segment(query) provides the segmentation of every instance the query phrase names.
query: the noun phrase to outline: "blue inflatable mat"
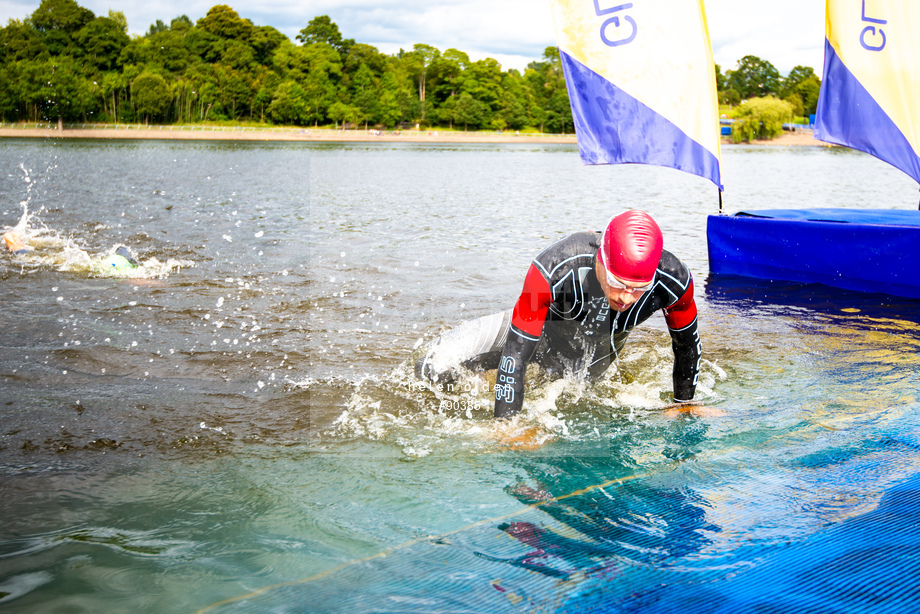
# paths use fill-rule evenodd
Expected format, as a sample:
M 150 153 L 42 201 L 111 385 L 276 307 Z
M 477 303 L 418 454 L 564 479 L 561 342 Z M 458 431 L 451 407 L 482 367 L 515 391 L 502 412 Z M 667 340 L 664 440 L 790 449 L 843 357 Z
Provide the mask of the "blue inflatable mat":
M 788 220 L 827 222 L 897 226 L 920 226 L 920 211 L 891 209 L 885 210 L 869 209 L 815 208 L 813 209 L 782 209 L 739 211 L 734 215 Z
M 708 216 L 707 241 L 710 270 L 713 274 L 732 275 L 761 279 L 823 284 L 844 289 L 920 299 L 920 279 L 916 273 L 920 258 L 920 211 L 897 210 L 833 209 L 744 210 L 735 215 Z

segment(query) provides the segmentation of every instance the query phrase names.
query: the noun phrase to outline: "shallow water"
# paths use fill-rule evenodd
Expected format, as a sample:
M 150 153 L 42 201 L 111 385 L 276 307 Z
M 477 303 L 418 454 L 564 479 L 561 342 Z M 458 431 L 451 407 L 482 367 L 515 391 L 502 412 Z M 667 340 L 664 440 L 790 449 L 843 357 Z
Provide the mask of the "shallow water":
M 0 149 L 0 226 L 15 227 L 28 213 L 26 233 L 44 240 L 32 254 L 0 256 L 0 603 L 5 611 L 418 611 L 669 611 L 678 602 L 688 609 L 753 607 L 781 584 L 784 557 L 803 562 L 829 532 L 849 532 L 920 471 L 917 442 L 920 320 L 917 301 L 839 292 L 828 288 L 708 278 L 704 221 L 718 208 L 715 188 L 703 180 L 671 170 L 638 166 L 582 168 L 574 147 L 527 145 L 290 144 L 4 140 Z M 698 397 L 725 415 L 670 417 L 661 413 L 670 392 L 671 353 L 663 319 L 656 316 L 633 334 L 618 368 L 597 384 L 537 381 L 524 415 L 509 426 L 495 426 L 485 382 L 472 374 L 453 392 L 424 386 L 411 375 L 412 351 L 455 323 L 511 307 L 530 259 L 548 243 L 576 230 L 602 227 L 614 212 L 629 207 L 645 208 L 659 220 L 668 248 L 686 261 L 696 277 L 705 358 Z M 839 149 L 731 147 L 723 152 L 727 209 L 836 206 L 916 208 L 916 185 L 872 157 Z M 859 611 L 861 599 L 826 588 L 855 569 L 815 557 L 838 574 L 813 581 L 824 607 Z M 125 277 L 94 266 L 117 245 L 126 245 L 145 266 Z M 894 592 L 882 605 L 896 611 L 912 598 Z M 501 439 L 523 434 L 536 446 L 508 447 Z

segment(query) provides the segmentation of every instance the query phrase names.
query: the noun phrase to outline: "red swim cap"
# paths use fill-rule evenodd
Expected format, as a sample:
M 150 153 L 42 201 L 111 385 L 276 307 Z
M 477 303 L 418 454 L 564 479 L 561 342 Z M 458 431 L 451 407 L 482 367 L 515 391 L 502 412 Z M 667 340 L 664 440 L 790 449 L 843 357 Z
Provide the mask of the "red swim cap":
M 611 220 L 602 236 L 598 258 L 603 266 L 618 279 L 631 283 L 646 284 L 653 281 L 657 267 L 660 261 L 663 247 L 663 239 L 660 229 L 654 220 L 646 212 L 631 210 L 618 215 Z

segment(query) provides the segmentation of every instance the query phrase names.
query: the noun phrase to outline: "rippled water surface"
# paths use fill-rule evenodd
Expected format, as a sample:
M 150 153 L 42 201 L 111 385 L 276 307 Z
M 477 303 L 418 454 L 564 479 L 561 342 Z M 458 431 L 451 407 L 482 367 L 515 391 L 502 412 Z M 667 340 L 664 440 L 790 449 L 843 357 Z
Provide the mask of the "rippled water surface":
M 769 605 L 782 611 L 900 611 L 917 605 L 914 531 L 920 472 L 920 302 L 822 288 L 708 277 L 704 223 L 719 207 L 714 186 L 673 170 L 638 166 L 581 167 L 575 147 L 557 145 L 263 144 L 22 140 L 0 140 L 0 227 L 18 228 L 37 249 L 24 255 L 0 254 L 0 605 L 3 612 L 322 612 L 743 611 Z M 696 279 L 705 357 L 698 394 L 713 416 L 669 415 L 663 411 L 670 393 L 671 349 L 663 318 L 655 316 L 632 335 L 620 364 L 599 383 L 535 380 L 523 414 L 510 424 L 494 424 L 486 381 L 473 373 L 446 391 L 416 381 L 411 358 L 421 345 L 458 322 L 511 307 L 531 258 L 547 244 L 576 230 L 597 229 L 623 208 L 643 208 L 657 217 L 668 248 L 690 265 Z M 727 209 L 833 206 L 917 208 L 916 185 L 872 157 L 838 149 L 728 147 L 722 152 Z M 113 250 L 124 244 L 137 259 L 137 269 L 109 268 Z

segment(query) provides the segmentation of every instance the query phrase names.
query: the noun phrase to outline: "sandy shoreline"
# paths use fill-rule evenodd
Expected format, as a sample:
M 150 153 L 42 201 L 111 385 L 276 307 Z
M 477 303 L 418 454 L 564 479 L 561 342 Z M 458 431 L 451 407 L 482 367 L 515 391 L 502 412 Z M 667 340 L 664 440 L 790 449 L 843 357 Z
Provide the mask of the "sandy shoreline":
M 831 146 L 828 143 L 815 139 L 811 130 L 800 130 L 796 132 L 784 132 L 779 138 L 764 141 L 756 140 L 750 143 L 741 143 L 737 145 L 755 145 L 778 146 L 803 146 L 826 147 Z M 730 139 L 723 139 L 723 144 L 732 144 Z
M 147 129 L 134 127 L 115 129 L 66 129 L 62 130 L 42 128 L 0 128 L 0 138 L 55 138 L 201 140 L 317 142 L 401 142 L 424 143 L 553 143 L 573 144 L 577 141 L 574 135 L 562 135 L 469 133 L 406 130 L 396 134 L 390 132 L 374 134 L 361 130 L 283 130 L 273 131 L 247 128 L 185 129 L 164 127 Z
M 0 138 L 140 139 L 185 140 L 270 141 L 309 142 L 398 142 L 421 143 L 469 143 L 576 144 L 576 137 L 572 135 L 560 135 L 476 133 L 469 133 L 408 130 L 398 134 L 390 133 L 371 134 L 362 130 L 315 130 L 263 131 L 259 129 L 183 129 L 175 127 L 152 127 L 148 129 L 133 127 L 114 129 L 94 129 L 0 128 Z M 804 130 L 793 133 L 785 133 L 776 139 L 741 144 L 759 146 L 828 146 L 814 138 L 811 131 Z M 732 145 L 731 140 L 722 138 L 722 145 Z

